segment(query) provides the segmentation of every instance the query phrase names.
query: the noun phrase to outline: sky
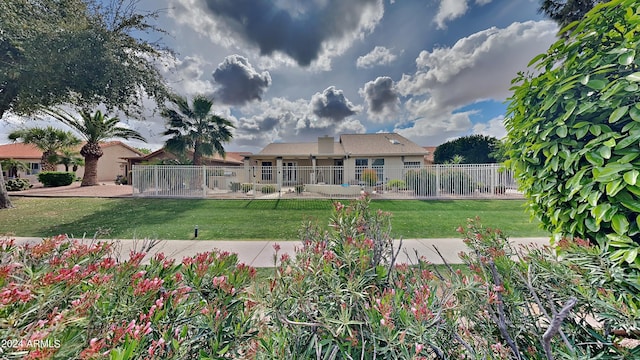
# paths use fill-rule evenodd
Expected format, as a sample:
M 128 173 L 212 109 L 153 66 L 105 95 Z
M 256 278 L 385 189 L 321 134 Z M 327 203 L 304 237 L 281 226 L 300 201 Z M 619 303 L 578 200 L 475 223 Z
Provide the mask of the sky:
M 154 34 L 148 39 L 160 42 L 174 51 L 175 56 L 166 58 L 161 71 L 175 92 L 190 99 L 197 94 L 213 98 L 215 113 L 230 120 L 236 128 L 226 150 L 257 152 L 271 142 L 310 142 L 325 134 L 337 138 L 344 133 L 396 132 L 423 146 L 435 146 L 462 136 L 479 134 L 503 138 L 506 134 L 503 122 L 511 81 L 519 71 L 527 71 L 527 64 L 534 56 L 545 51 L 556 39 L 557 25 L 538 13 L 539 0 L 139 0 L 139 10 L 161 10 L 157 23 L 168 34 Z M 164 141 L 165 119 L 149 108 L 143 120 L 121 118 L 124 125 L 139 131 L 149 140 L 146 144 L 131 142 L 134 146 L 159 149 Z M 6 116 L 0 124 L 0 143 L 8 143 L 7 135 L 12 129 L 40 125 L 48 122 Z

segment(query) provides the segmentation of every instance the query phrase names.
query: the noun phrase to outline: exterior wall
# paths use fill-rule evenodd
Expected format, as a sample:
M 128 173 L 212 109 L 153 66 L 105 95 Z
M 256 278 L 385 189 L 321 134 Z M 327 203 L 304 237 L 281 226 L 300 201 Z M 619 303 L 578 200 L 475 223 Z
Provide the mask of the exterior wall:
M 22 158 L 12 158 L 15 160 L 25 163 L 30 169 L 34 169 L 34 166 L 38 168 L 36 171 L 18 171 L 18 177 L 24 178 L 28 178 L 31 180 L 35 179 L 35 177 L 41 170 L 41 159 L 37 159 L 29 158 L 30 159 Z M 2 168 L 3 174 L 6 174 L 8 169 Z M 59 171 L 63 171 L 64 167 L 59 165 Z M 0 159 L 1 161 L 6 159 Z
M 104 155 L 100 159 L 98 163 L 98 181 L 114 181 L 118 175 L 127 176 L 129 171 L 126 161 L 121 158 L 139 155 L 137 153 L 122 146 L 115 145 L 117 146 L 112 146 L 104 147 L 103 150 Z

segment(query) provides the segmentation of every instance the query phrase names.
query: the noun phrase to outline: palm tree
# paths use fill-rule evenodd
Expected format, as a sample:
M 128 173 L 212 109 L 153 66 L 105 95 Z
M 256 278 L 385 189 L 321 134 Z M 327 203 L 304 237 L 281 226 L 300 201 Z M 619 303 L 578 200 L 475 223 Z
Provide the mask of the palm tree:
M 50 126 L 45 128 L 34 128 L 17 130 L 10 133 L 8 137 L 13 141 L 21 140 L 24 144 L 32 144 L 43 152 L 41 160 L 43 171 L 56 171 L 57 153 L 63 149 L 79 145 L 82 142 L 72 132 L 59 129 Z
M 58 156 L 58 164 L 61 164 L 65 166 L 65 171 L 68 172 L 71 165 L 73 172 L 77 171 L 78 167 L 84 165 L 84 160 L 82 156 L 78 152 L 67 149 L 63 149 Z
M 25 172 L 29 170 L 29 166 L 25 163 L 21 161 L 13 159 L 7 159 L 0 161 L 1 169 L 5 169 L 8 178 L 13 178 L 18 176 L 19 171 L 25 171 Z
M 196 95 L 193 100 L 190 108 L 187 99 L 179 96 L 173 96 L 172 101 L 177 107 L 177 111 L 166 107 L 160 114 L 168 120 L 167 129 L 163 134 L 171 137 L 166 142 L 166 149 L 178 155 L 185 155 L 189 150 L 193 152 L 192 165 L 202 165 L 203 156 L 212 156 L 217 153 L 224 157 L 225 153 L 223 143 L 228 143 L 232 138 L 231 128 L 235 128 L 230 121 L 212 113 L 212 101 L 202 95 Z
M 81 186 L 91 186 L 98 185 L 97 171 L 98 161 L 103 154 L 100 142 L 104 140 L 114 138 L 146 140 L 140 133 L 134 130 L 118 126 L 120 120 L 116 117 L 109 118 L 104 116 L 100 111 L 96 111 L 93 115 L 85 110 L 80 111 L 81 119 L 75 119 L 69 114 L 60 110 L 45 110 L 46 113 L 59 120 L 78 131 L 87 142 L 81 149 L 80 154 L 85 158 L 85 166 L 83 178 Z

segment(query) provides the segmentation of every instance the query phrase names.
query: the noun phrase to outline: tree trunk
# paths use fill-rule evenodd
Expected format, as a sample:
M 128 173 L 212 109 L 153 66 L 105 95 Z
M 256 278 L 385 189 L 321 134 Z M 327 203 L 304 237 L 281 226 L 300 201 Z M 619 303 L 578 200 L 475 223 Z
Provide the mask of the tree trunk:
M 85 165 L 83 178 L 81 186 L 94 186 L 99 184 L 97 175 L 99 157 L 91 156 L 85 156 Z
M 0 209 L 6 209 L 13 208 L 13 206 L 9 198 L 4 179 L 4 176 L 2 176 L 2 168 L 0 164 Z
M 44 152 L 42 157 L 41 159 L 42 167 L 42 171 L 56 171 L 57 169 L 57 165 L 50 162 L 51 159 L 54 154 L 55 156 L 55 152 Z

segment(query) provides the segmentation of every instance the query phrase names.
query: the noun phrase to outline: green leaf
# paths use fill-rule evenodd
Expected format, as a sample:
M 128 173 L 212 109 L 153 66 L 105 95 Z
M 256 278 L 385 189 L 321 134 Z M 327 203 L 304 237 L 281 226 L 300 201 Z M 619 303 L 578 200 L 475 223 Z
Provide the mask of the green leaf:
M 635 82 L 640 81 L 640 72 L 636 72 L 626 76 L 625 79 L 629 80 L 627 81 L 631 81 Z
M 622 117 L 626 115 L 629 109 L 629 106 L 624 106 L 620 107 L 615 110 L 610 114 L 609 119 L 609 123 L 614 123 L 621 119 Z
M 561 138 L 565 138 L 567 136 L 567 132 L 568 130 L 566 125 L 562 125 L 556 129 L 556 135 Z
M 599 148 L 599 152 L 600 156 L 602 156 L 603 159 L 609 159 L 611 156 L 611 148 L 603 145 Z
M 640 213 L 640 201 L 636 200 L 631 197 L 627 197 L 625 198 L 620 200 L 620 202 L 624 207 L 637 213 Z
M 621 190 L 625 187 L 622 180 L 618 180 L 607 183 L 606 187 L 606 191 L 607 195 L 612 197 L 614 196 Z
M 625 66 L 629 65 L 632 63 L 633 63 L 635 55 L 635 51 L 631 50 L 619 56 L 618 61 L 619 64 Z
M 629 110 L 629 114 L 633 121 L 640 122 L 640 109 L 637 108 L 637 106 L 634 106 Z
M 599 153 L 595 152 L 587 152 L 586 154 L 585 152 L 585 157 L 589 163 L 590 163 L 595 166 L 603 166 L 604 164 L 604 159 Z
M 624 181 L 628 184 L 631 185 L 636 185 L 638 177 L 640 174 L 640 172 L 639 171 L 634 169 L 625 173 L 623 176 Z
M 629 250 L 628 250 L 626 255 L 624 261 L 630 264 L 634 263 L 636 258 L 638 254 L 638 248 L 634 248 Z
M 633 166 L 630 164 L 618 164 L 614 163 L 600 168 L 595 168 L 592 170 L 594 177 L 595 182 L 609 182 L 614 180 L 618 178 L 621 171 L 630 170 Z
M 600 229 L 600 225 L 596 223 L 595 219 L 590 217 L 586 218 L 585 219 L 585 226 L 592 232 L 598 232 Z
M 592 79 L 587 82 L 586 86 L 592 89 L 597 90 L 601 90 L 605 88 L 607 83 L 603 80 L 597 79 Z
M 626 217 L 622 214 L 617 214 L 612 217 L 612 219 L 611 224 L 613 229 L 617 234 L 621 235 L 625 235 L 627 232 L 629 228 L 629 223 Z

